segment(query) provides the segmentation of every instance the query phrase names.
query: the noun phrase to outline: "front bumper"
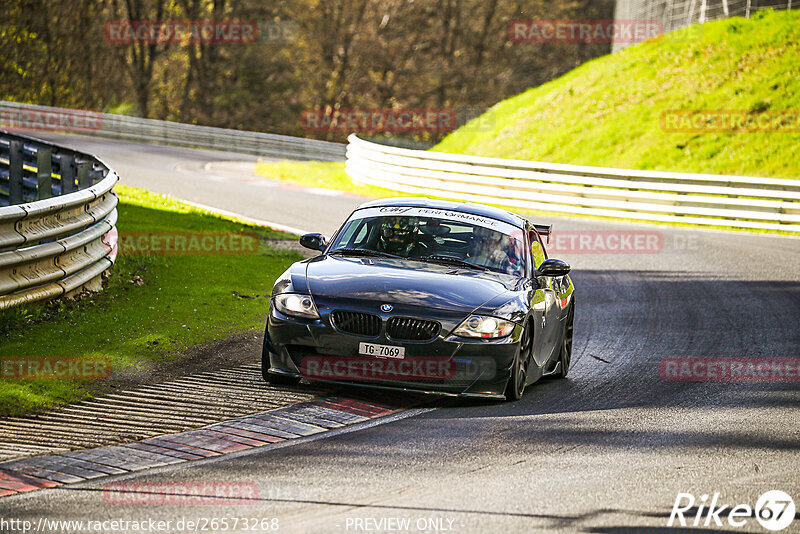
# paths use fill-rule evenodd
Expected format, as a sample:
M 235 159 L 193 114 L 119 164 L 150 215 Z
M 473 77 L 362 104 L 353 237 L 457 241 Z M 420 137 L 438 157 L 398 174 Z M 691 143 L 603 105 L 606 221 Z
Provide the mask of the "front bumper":
M 428 342 L 396 341 L 388 338 L 383 328 L 377 337 L 365 337 L 339 332 L 331 324 L 329 314 L 321 311 L 320 320 L 305 320 L 286 316 L 271 307 L 266 332 L 265 347 L 269 354 L 269 372 L 305 378 L 314 381 L 449 395 L 490 398 L 502 398 L 517 350 L 522 329 L 518 326 L 510 336 L 497 340 L 471 340 L 448 335 L 462 318 L 456 320 L 451 317 L 442 320 L 442 332 L 434 339 Z M 405 357 L 400 360 L 359 355 L 359 344 L 363 342 L 405 347 Z M 414 315 L 423 318 L 440 317 L 427 313 Z

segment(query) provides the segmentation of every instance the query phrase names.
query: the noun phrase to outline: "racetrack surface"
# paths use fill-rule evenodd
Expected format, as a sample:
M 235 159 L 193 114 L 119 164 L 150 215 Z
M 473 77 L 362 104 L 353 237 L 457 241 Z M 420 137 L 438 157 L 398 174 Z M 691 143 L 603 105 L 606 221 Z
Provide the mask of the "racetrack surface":
M 258 485 L 257 502 L 152 506 L 108 504 L 101 482 L 90 482 L 3 499 L 5 518 L 139 519 L 220 518 L 278 518 L 281 532 L 363 532 L 387 518 L 411 519 L 411 532 L 419 532 L 418 519 L 431 519 L 454 532 L 551 531 L 621 532 L 634 527 L 650 532 L 664 529 L 677 493 L 720 494 L 720 504 L 753 504 L 764 491 L 778 489 L 789 493 L 800 507 L 800 381 L 709 382 L 669 381 L 659 376 L 662 359 L 678 357 L 754 358 L 800 357 L 800 240 L 788 238 L 555 218 L 556 230 L 657 235 L 661 246 L 650 253 L 550 253 L 572 263 L 577 303 L 573 365 L 567 380 L 546 380 L 528 388 L 522 400 L 508 404 L 454 400 L 434 401 L 433 410 L 412 412 L 379 425 L 374 421 L 274 450 L 258 450 L 128 475 L 117 480 L 136 482 L 231 481 Z M 100 155 L 118 171 L 124 183 L 296 228 L 331 233 L 362 199 L 303 191 L 246 175 L 230 175 L 214 161 L 254 161 L 234 154 L 144 145 L 85 137 L 46 135 Z M 742 529 L 729 526 L 723 514 L 724 528 L 732 532 L 765 532 L 752 517 Z M 798 520 L 786 531 L 800 531 Z

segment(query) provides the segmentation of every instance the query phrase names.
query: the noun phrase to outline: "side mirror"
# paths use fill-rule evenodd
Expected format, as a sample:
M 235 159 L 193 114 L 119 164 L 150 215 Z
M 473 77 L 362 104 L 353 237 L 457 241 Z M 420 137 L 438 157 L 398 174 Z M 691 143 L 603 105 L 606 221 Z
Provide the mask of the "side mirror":
M 314 250 L 321 251 L 325 249 L 327 245 L 327 242 L 325 236 L 319 233 L 309 233 L 311 234 L 306 234 L 300 237 L 299 241 L 302 246 L 309 249 Z
M 570 272 L 571 268 L 569 264 L 559 259 L 548 259 L 541 264 L 538 270 L 539 276 L 558 277 L 566 275 Z

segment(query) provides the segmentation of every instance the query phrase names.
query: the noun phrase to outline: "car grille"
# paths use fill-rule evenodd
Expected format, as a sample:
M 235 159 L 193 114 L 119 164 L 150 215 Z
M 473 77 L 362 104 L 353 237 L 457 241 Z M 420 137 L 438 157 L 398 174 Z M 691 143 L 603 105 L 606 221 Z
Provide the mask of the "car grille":
M 389 337 L 398 340 L 421 341 L 429 340 L 433 338 L 438 334 L 441 327 L 440 323 L 421 319 L 402 317 L 391 317 L 387 323 L 387 333 Z
M 334 326 L 340 331 L 356 335 L 374 337 L 380 333 L 381 322 L 381 318 L 375 315 L 357 312 L 343 311 L 335 310 L 331 315 Z

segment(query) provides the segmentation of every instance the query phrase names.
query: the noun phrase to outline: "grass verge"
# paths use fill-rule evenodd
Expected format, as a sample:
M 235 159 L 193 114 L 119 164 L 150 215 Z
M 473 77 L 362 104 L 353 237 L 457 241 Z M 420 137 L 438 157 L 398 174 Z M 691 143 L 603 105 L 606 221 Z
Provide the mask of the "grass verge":
M 146 376 L 155 366 L 176 364 L 188 348 L 243 332 L 263 328 L 272 284 L 288 265 L 302 258 L 296 252 L 275 250 L 269 246 L 269 240 L 294 238 L 286 234 L 206 212 L 175 200 L 140 189 L 117 186 L 120 198 L 118 230 L 121 236 L 143 233 L 183 234 L 191 232 L 237 234 L 257 234 L 260 242 L 257 253 L 241 254 L 165 255 L 121 253 L 109 273 L 105 290 L 77 301 L 63 300 L 0 312 L 0 358 L 49 357 L 108 358 L 115 376 Z M 6 415 L 41 409 L 50 405 L 81 400 L 104 386 L 103 381 L 91 382 L 44 380 L 0 380 L 0 414 Z
M 449 135 L 432 150 L 482 156 L 623 168 L 785 178 L 800 178 L 800 133 L 797 128 L 800 100 L 800 11 L 759 11 L 749 19 L 738 17 L 692 26 L 591 61 L 556 79 L 499 103 L 482 116 Z M 777 131 L 724 133 L 709 131 L 673 133 L 661 116 L 671 110 L 760 112 L 790 110 L 794 112 L 794 127 Z
M 432 150 L 462 154 L 632 169 L 793 178 L 800 177 L 800 131 L 748 133 L 672 133 L 662 128 L 662 113 L 672 110 L 741 110 L 745 111 L 794 110 L 796 118 L 800 115 L 800 11 L 778 12 L 766 10 L 757 12 L 751 19 L 734 18 L 693 26 L 589 62 L 559 78 L 504 101 L 448 136 Z M 352 183 L 344 172 L 344 163 L 301 162 L 258 163 L 256 172 L 265 177 L 304 186 L 339 190 L 374 198 L 410 195 L 386 189 Z M 792 231 L 735 229 L 723 226 L 654 222 L 658 225 L 730 230 L 796 236 Z M 572 218 L 650 223 L 646 221 L 570 214 Z M 560 215 L 556 212 L 513 209 L 520 213 L 547 216 Z
M 345 172 L 345 166 L 344 162 L 294 161 L 285 161 L 267 162 L 259 161 L 256 165 L 255 170 L 256 174 L 269 179 L 290 183 L 308 188 L 315 188 L 335 190 L 372 198 L 383 198 L 401 195 L 398 193 L 387 189 L 354 183 Z

